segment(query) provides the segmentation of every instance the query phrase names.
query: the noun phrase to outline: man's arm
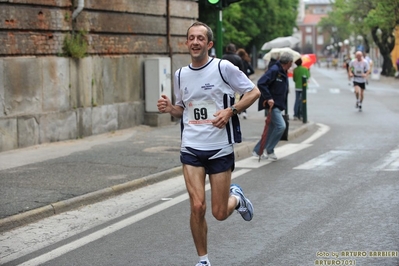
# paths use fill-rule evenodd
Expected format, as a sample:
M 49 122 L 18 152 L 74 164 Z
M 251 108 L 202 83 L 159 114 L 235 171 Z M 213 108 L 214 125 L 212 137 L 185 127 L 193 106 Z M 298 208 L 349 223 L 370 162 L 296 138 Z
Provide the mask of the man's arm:
M 181 118 L 184 110 L 183 107 L 176 105 L 172 105 L 172 104 L 169 98 L 165 95 L 161 95 L 161 98 L 158 100 L 157 105 L 159 112 L 164 113 L 169 113 L 173 116 L 177 118 Z
M 272 67 L 264 74 L 262 76 L 258 81 L 257 85 L 264 99 L 269 100 L 267 99 L 272 99 L 272 96 L 269 89 L 269 85 L 270 85 L 277 75 L 278 71 L 278 69 L 276 70 Z
M 238 112 L 240 112 L 246 109 L 252 105 L 260 96 L 260 92 L 258 88 L 255 86 L 251 91 L 247 92 L 244 94 L 242 99 L 235 104 L 234 105 Z M 215 118 L 212 122 L 215 127 L 222 128 L 227 124 L 229 120 L 233 115 L 233 110 L 229 107 L 225 109 L 223 109 L 218 111 L 214 114 Z
M 240 112 L 247 109 L 248 108 L 259 98 L 261 93 L 260 92 L 257 86 L 256 86 L 250 91 L 245 93 L 241 99 L 233 106 Z M 232 116 L 232 111 L 231 114 Z
M 353 67 L 352 60 L 349 64 L 348 72 L 350 77 L 353 77 L 354 75 L 353 71 L 352 70 Z

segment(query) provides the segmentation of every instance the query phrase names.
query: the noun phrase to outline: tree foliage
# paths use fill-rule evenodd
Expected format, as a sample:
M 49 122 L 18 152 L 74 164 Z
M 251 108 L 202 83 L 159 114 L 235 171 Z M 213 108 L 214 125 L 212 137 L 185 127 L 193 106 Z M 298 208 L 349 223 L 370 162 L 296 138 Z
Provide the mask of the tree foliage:
M 243 0 L 233 4 L 223 10 L 223 47 L 232 42 L 238 47 L 243 47 L 249 50 L 253 45 L 259 50 L 264 43 L 278 37 L 291 36 L 296 25 L 297 12 L 299 0 Z M 206 0 L 199 0 L 199 7 L 200 12 L 199 20 L 208 24 L 212 29 L 216 29 L 216 25 L 218 17 L 218 10 L 212 7 L 206 5 Z
M 362 36 L 366 52 L 370 51 L 370 43 L 376 43 L 384 60 L 382 67 L 382 75 L 391 75 L 393 70 L 390 54 L 394 47 L 395 43 L 395 38 L 393 34 L 395 26 L 399 25 L 399 0 L 336 0 L 333 6 L 333 10 L 327 18 L 322 19 L 319 25 L 326 29 L 329 27 L 336 27 L 338 35 L 346 39 L 351 36 L 355 37 L 359 35 Z

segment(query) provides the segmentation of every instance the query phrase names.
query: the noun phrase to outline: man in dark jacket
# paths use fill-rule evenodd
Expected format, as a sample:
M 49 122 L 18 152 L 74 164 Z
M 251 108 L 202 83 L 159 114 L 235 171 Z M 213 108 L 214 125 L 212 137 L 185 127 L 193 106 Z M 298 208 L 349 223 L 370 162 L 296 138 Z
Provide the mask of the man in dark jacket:
M 286 104 L 286 100 L 288 92 L 288 88 L 289 84 L 288 80 L 287 71 L 291 67 L 293 60 L 292 54 L 286 52 L 281 54 L 279 60 L 272 66 L 267 71 L 258 81 L 258 87 L 261 92 L 261 96 L 259 99 L 258 110 L 267 109 L 271 108 L 271 122 L 268 131 L 265 149 L 262 157 L 275 161 L 277 160 L 274 150 L 275 147 L 280 140 L 286 128 L 285 122 L 281 112 L 287 108 Z M 254 149 L 254 156 L 258 156 L 257 153 L 260 147 L 260 140 Z
M 245 69 L 244 68 L 244 64 L 241 58 L 236 53 L 236 47 L 234 44 L 230 43 L 226 48 L 226 52 L 222 57 L 222 59 L 225 59 L 229 61 L 239 68 L 242 72 L 246 73 Z

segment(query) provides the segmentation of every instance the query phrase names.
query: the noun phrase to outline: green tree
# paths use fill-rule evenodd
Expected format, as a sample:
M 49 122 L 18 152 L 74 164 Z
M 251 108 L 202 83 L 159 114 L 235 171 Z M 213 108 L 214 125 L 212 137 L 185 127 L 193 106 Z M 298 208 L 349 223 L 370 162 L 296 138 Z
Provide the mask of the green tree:
M 223 10 L 223 48 L 230 42 L 235 44 L 239 47 L 243 47 L 249 50 L 253 45 L 259 50 L 264 43 L 278 37 L 288 36 L 292 35 L 294 27 L 296 27 L 297 12 L 299 0 L 243 0 L 233 4 Z M 212 29 L 216 29 L 216 24 L 218 17 L 218 10 L 205 4 L 205 0 L 199 1 L 199 20 L 208 24 Z
M 357 36 L 359 35 L 363 37 L 363 44 L 367 53 L 370 49 L 370 42 L 374 42 L 378 47 L 383 58 L 382 75 L 391 75 L 393 71 L 390 55 L 394 47 L 395 42 L 395 38 L 393 34 L 395 26 L 399 24 L 399 2 L 396 0 L 336 0 L 333 6 L 333 11 L 329 13 L 329 17 L 322 20 L 320 24 L 323 28 L 334 27 L 338 29 L 339 34 Z
M 382 75 L 393 75 L 394 71 L 391 59 L 391 53 L 394 48 L 395 44 L 395 39 L 394 30 L 397 25 L 399 25 L 399 1 L 395 0 L 374 0 L 375 8 L 370 11 L 365 19 L 365 22 L 371 30 L 371 35 L 374 42 L 379 48 L 380 52 L 384 59 L 382 70 Z

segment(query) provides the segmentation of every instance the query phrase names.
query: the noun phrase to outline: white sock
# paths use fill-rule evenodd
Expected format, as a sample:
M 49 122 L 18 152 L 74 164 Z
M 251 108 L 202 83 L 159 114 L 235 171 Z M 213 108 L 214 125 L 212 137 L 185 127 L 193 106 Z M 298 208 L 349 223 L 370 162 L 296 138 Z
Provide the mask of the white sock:
M 240 201 L 240 197 L 237 195 L 232 194 L 232 196 L 234 196 L 237 200 L 236 208 L 238 205 L 239 207 Z
M 205 255 L 199 257 L 199 261 L 202 262 L 202 261 L 209 262 L 208 255 L 209 254 L 205 254 Z

